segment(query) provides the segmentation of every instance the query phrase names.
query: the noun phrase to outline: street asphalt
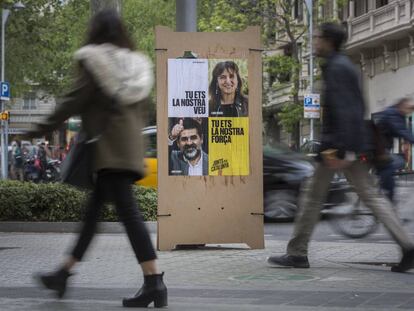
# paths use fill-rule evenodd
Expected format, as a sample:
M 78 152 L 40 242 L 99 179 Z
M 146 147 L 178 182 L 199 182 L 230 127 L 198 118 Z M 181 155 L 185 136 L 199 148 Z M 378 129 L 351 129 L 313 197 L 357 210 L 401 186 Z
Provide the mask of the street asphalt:
M 387 233 L 381 229 L 371 236 L 361 240 L 348 240 L 332 230 L 325 220 L 319 227 L 310 246 L 310 269 L 271 268 L 266 265 L 266 258 L 270 255 L 284 253 L 287 241 L 292 231 L 292 223 L 268 224 L 265 231 L 266 247 L 262 250 L 251 250 L 242 245 L 211 245 L 198 249 L 159 252 L 159 267 L 165 274 L 165 281 L 169 290 L 169 310 L 242 310 L 311 311 L 344 310 L 414 310 L 414 270 L 403 274 L 390 272 L 390 264 L 398 262 L 400 255 L 399 249 L 391 240 Z M 72 244 L 75 237 L 74 233 L 50 233 L 4 232 L 0 234 L 0 311 L 19 310 L 43 311 L 70 310 L 121 310 L 121 299 L 125 296 L 133 295 L 142 282 L 142 276 L 125 234 L 113 233 L 98 234 L 84 261 L 75 270 L 76 274 L 70 279 L 69 289 L 64 299 L 58 300 L 51 293 L 40 288 L 33 279 L 33 274 L 40 271 L 49 271 L 57 267 Z M 414 225 L 410 223 L 405 226 L 414 238 Z M 412 213 L 410 202 L 405 207 L 408 214 Z M 155 244 L 156 236 L 153 232 L 152 237 Z

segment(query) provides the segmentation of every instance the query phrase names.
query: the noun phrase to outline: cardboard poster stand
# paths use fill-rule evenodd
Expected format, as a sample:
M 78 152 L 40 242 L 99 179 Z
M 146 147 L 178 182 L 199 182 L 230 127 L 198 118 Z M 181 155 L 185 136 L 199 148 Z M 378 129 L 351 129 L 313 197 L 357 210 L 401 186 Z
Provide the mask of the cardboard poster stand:
M 243 32 L 210 33 L 196 32 L 174 32 L 167 27 L 157 26 L 156 33 L 157 137 L 158 163 L 158 238 L 157 245 L 159 250 L 172 250 L 178 245 L 244 243 L 253 249 L 264 248 L 262 152 L 262 69 L 260 31 L 259 27 L 249 27 Z M 182 57 L 185 51 L 191 51 L 197 54 L 199 58 L 210 59 L 246 59 L 248 64 L 249 108 L 249 176 L 169 176 L 168 133 L 168 78 L 168 59 Z

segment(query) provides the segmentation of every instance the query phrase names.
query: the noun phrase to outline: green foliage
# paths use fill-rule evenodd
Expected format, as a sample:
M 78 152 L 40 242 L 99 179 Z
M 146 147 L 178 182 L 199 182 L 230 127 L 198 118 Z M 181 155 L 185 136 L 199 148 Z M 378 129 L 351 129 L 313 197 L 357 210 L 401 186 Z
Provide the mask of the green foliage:
M 0 3 L 0 7 L 5 8 L 11 7 L 14 3 L 14 0 L 1 0 Z
M 18 12 L 12 12 L 8 21 L 6 43 L 6 79 L 11 83 L 12 97 L 22 97 L 28 91 L 41 90 L 52 96 L 59 96 L 70 87 L 75 71 L 73 59 L 73 53 L 82 46 L 90 17 L 90 0 L 69 0 L 65 1 L 57 0 L 25 0 L 26 9 Z M 175 1 L 157 0 L 124 0 L 122 12 L 127 29 L 136 43 L 138 48 L 155 60 L 154 46 L 155 38 L 154 25 L 164 25 L 175 29 Z M 155 115 L 153 104 L 151 108 L 151 115 Z
M 264 59 L 265 70 L 270 76 L 272 82 L 276 81 L 280 83 L 288 82 L 294 70 L 300 66 L 295 59 L 289 56 L 281 55 L 272 55 L 274 56 L 269 56 Z
M 161 25 L 170 27 L 171 29 L 175 29 L 175 1 L 159 0 L 123 0 L 122 15 L 128 30 L 137 44 L 139 49 L 143 51 L 155 61 L 155 33 L 154 29 L 156 25 Z
M 222 31 L 242 31 L 249 25 L 259 25 L 260 19 L 258 15 L 254 14 L 254 7 L 250 7 L 248 11 L 248 1 L 240 1 L 236 6 L 232 1 L 224 0 L 205 0 L 199 2 L 199 14 L 198 25 L 199 31 L 209 32 Z
M 89 15 L 89 2 L 85 0 L 67 0 L 64 5 L 58 0 L 26 0 L 25 4 L 26 8 L 18 12 L 12 12 L 8 21 L 6 41 L 6 76 L 12 85 L 13 97 L 20 96 L 29 90 L 40 89 L 54 95 L 60 93 L 70 85 L 73 69 L 72 64 L 72 54 L 81 44 Z
M 283 106 L 281 110 L 278 114 L 279 122 L 280 126 L 281 124 L 287 132 L 292 133 L 294 132 L 298 123 L 303 117 L 304 112 L 303 111 L 303 106 L 299 104 L 289 103 L 288 103 Z
M 32 183 L 6 180 L 8 181 L 0 181 L 0 221 L 77 221 L 81 220 L 87 194 L 69 186 L 59 183 L 37 184 Z M 156 190 L 149 188 L 134 186 L 133 191 L 139 205 L 142 215 L 145 220 L 156 220 L 157 212 L 157 195 Z M 102 212 L 102 221 L 116 221 L 118 220 L 114 206 L 107 205 Z

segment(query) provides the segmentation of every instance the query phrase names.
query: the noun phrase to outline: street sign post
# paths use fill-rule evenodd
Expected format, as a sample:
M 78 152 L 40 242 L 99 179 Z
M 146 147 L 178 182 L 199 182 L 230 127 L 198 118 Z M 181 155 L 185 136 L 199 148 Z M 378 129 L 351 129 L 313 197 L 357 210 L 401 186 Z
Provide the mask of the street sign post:
M 318 94 L 308 94 L 304 96 L 304 118 L 309 119 L 316 119 L 320 118 L 320 95 Z
M 8 112 L 4 112 L 5 105 L 4 101 L 10 101 L 10 86 L 8 82 L 1 81 L 0 86 L 0 91 L 1 109 L 0 114 L 1 112 L 1 134 L 0 132 L 1 138 L 1 173 L 2 179 L 7 179 L 8 173 L 7 168 L 8 158 L 7 160 L 8 152 L 8 120 L 9 116 Z M 4 76 L 4 74 L 1 75 Z

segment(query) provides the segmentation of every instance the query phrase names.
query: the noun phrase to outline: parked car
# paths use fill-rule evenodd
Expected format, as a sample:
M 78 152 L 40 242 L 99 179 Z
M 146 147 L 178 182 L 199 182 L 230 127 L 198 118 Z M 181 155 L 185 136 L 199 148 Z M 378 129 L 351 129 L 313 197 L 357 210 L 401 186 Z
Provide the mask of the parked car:
M 146 143 L 146 149 L 144 155 L 144 167 L 146 171 L 146 176 L 138 182 L 138 184 L 144 186 L 148 187 L 157 188 L 157 133 L 156 126 L 149 126 L 151 127 L 146 127 L 142 130 L 142 134 Z
M 311 159 L 299 153 L 295 152 L 280 144 L 273 144 L 263 146 L 263 177 L 264 215 L 266 220 L 292 220 L 296 213 L 298 208 L 298 199 L 300 190 L 305 180 L 313 174 L 314 170 Z M 157 151 L 156 147 L 157 137 L 157 132 L 155 126 L 143 128 L 142 132 L 147 143 L 147 148 L 145 154 L 145 165 L 147 172 L 146 177 L 138 182 L 139 185 L 157 188 Z M 331 187 L 325 207 L 326 208 L 339 204 L 345 201 L 345 194 L 350 188 L 346 180 L 337 175 L 331 183 Z

